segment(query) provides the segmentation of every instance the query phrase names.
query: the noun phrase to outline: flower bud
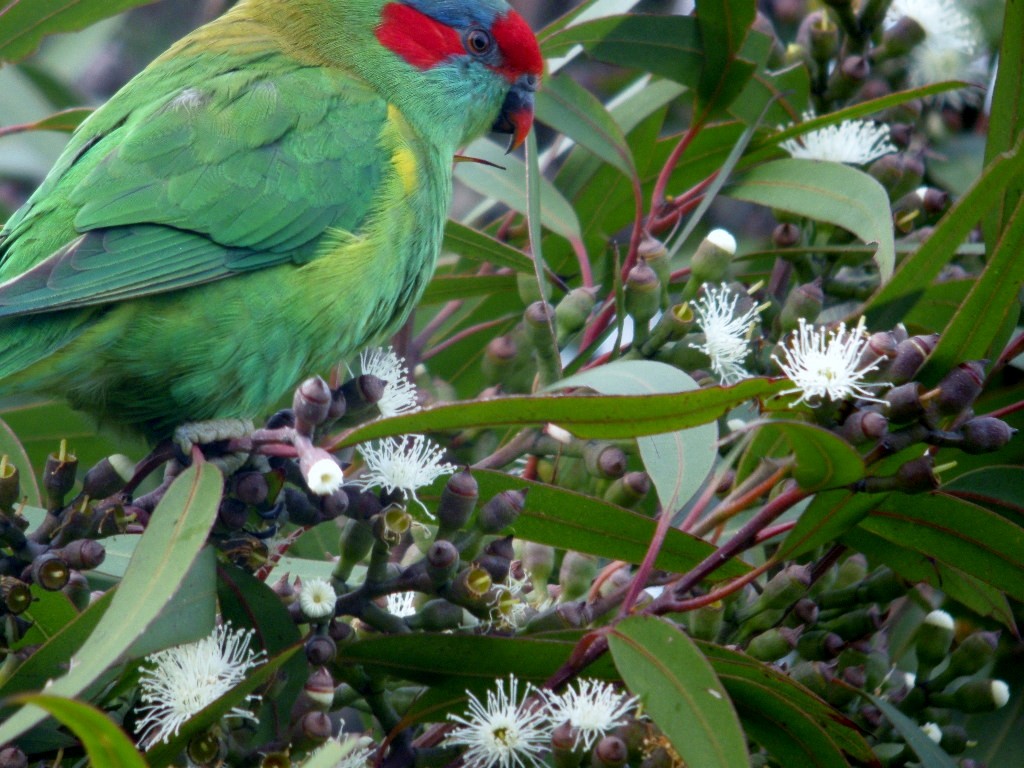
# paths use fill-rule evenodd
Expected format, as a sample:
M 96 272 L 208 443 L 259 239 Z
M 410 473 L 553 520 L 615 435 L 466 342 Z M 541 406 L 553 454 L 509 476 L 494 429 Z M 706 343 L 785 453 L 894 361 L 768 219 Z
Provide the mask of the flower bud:
M 269 487 L 266 479 L 262 473 L 255 471 L 237 472 L 232 479 L 232 489 L 235 496 L 245 504 L 256 506 L 263 504 L 267 499 L 269 492 Z
M 1009 426 L 1006 422 L 994 417 L 982 416 L 970 419 L 960 427 L 960 431 L 963 436 L 963 441 L 959 448 L 970 454 L 977 454 L 990 452 L 998 450 L 1007 445 L 1017 431 Z
M 644 355 L 650 355 L 669 343 L 683 338 L 692 327 L 695 321 L 695 317 L 690 303 L 686 302 L 669 307 L 659 318 L 649 338 L 643 346 L 642 350 Z
M 442 632 L 459 628 L 464 622 L 463 608 L 446 600 L 438 598 L 431 600 L 422 606 L 415 614 L 405 617 L 406 622 L 411 629 L 435 632 Z
M 817 603 L 813 599 L 804 597 L 797 601 L 794 605 L 792 611 L 792 615 L 797 622 L 810 626 L 816 624 L 820 615 L 820 610 Z
M 987 632 L 977 631 L 962 640 L 949 656 L 949 661 L 947 665 L 936 678 L 929 680 L 929 684 L 934 688 L 940 688 L 957 678 L 975 674 L 985 667 L 991 661 L 994 656 L 998 640 L 998 634 L 993 632 Z
M 306 642 L 304 648 L 306 658 L 310 665 L 317 667 L 332 663 L 336 656 L 337 650 L 337 646 L 334 640 L 328 635 L 323 635 L 317 634 L 309 638 Z
M 28 759 L 24 752 L 15 746 L 7 746 L 0 749 L 0 768 L 27 768 L 28 764 Z
M 587 593 L 597 573 L 597 561 L 595 557 L 572 550 L 567 550 L 563 558 L 559 574 L 559 583 L 561 587 L 560 602 L 566 602 L 580 598 Z
M 793 564 L 786 567 L 767 582 L 763 591 L 756 601 L 745 610 L 737 611 L 737 618 L 742 622 L 745 618 L 766 610 L 781 609 L 786 609 L 803 596 L 810 584 L 810 566 Z
M 61 590 L 69 600 L 79 611 L 83 611 L 88 608 L 91 600 L 91 588 L 87 579 L 80 571 L 72 570 L 68 582 Z
M 869 605 L 868 607 L 846 612 L 824 624 L 823 627 L 835 633 L 846 642 L 851 642 L 872 636 L 882 626 L 883 617 L 876 605 Z
M 343 398 L 346 404 L 345 413 L 347 419 L 355 419 L 374 408 L 383 396 L 388 382 L 374 375 L 364 374 L 345 381 L 336 393 L 332 393 L 334 398 Z
M 887 434 L 889 420 L 879 412 L 867 410 L 858 410 L 851 413 L 844 422 L 839 432 L 841 436 L 853 445 L 858 445 L 880 439 Z
M 596 303 L 595 289 L 584 287 L 572 289 L 555 307 L 555 319 L 556 327 L 560 339 L 568 338 L 579 331 L 585 326 Z
M 667 249 L 663 242 L 645 233 L 638 248 L 638 255 L 657 275 L 661 288 L 661 306 L 666 307 L 668 303 L 668 294 L 671 275 L 671 260 Z
M 941 610 L 935 610 L 926 615 L 916 633 L 914 640 L 919 666 L 918 677 L 927 677 L 927 671 L 933 668 L 946 659 L 953 641 L 955 624 L 951 614 Z
M 589 474 L 600 479 L 614 479 L 622 476 L 626 470 L 627 459 L 623 450 L 617 446 L 595 441 L 589 441 L 584 448 L 584 464 Z
M 487 345 L 481 361 L 482 371 L 486 382 L 490 384 L 506 384 L 510 374 L 516 371 L 523 362 L 522 350 L 513 335 L 504 335 L 493 338 Z
M 305 751 L 316 747 L 328 740 L 332 734 L 332 724 L 330 718 L 325 712 L 317 711 L 310 711 L 303 715 L 292 729 L 292 741 L 294 747 Z
M 940 414 L 953 416 L 961 413 L 972 405 L 984 386 L 985 375 L 984 370 L 985 361 L 970 361 L 960 364 L 943 378 L 936 387 L 934 401 Z
M 294 393 L 292 406 L 295 420 L 295 430 L 300 434 L 308 437 L 312 435 L 316 427 L 325 422 L 332 404 L 332 394 L 326 382 L 320 376 L 314 376 L 303 381 Z
M 885 410 L 890 422 L 898 424 L 914 421 L 925 413 L 925 407 L 922 398 L 924 394 L 924 387 L 917 382 L 909 382 L 890 389 L 883 398 L 889 407 Z
M 468 521 L 479 499 L 479 488 L 476 480 L 468 469 L 464 469 L 455 473 L 448 478 L 443 490 L 436 510 L 438 522 L 437 538 L 450 538 L 452 534 L 462 529 Z
M 552 729 L 550 747 L 555 768 L 579 768 L 582 757 L 581 750 L 577 748 L 580 732 L 567 721 Z
M 896 385 L 911 381 L 934 348 L 938 340 L 938 334 L 913 336 L 901 342 L 897 346 L 895 355 L 885 372 L 885 376 L 892 384 Z
M 651 486 L 650 477 L 644 472 L 628 472 L 613 482 L 606 491 L 604 495 L 604 500 L 610 503 L 630 509 L 635 508 L 649 493 Z
M 102 459 L 87 472 L 83 481 L 83 493 L 93 499 L 103 499 L 117 492 L 131 479 L 134 472 L 134 465 L 128 457 L 120 454 L 115 454 Z
M 610 735 L 600 739 L 593 749 L 591 765 L 595 768 L 621 768 L 627 764 L 628 758 L 628 751 L 624 742 L 618 736 Z
M 827 67 L 829 63 L 837 54 L 839 46 L 839 32 L 837 27 L 825 13 L 819 13 L 809 26 L 807 46 L 812 58 L 821 67 Z M 816 16 L 812 14 L 809 18 Z
M 515 523 L 525 504 L 525 491 L 515 491 L 507 490 L 499 493 L 484 505 L 479 512 L 476 523 L 478 528 L 485 534 L 498 534 Z
M 725 606 L 720 600 L 710 604 L 696 608 L 688 614 L 690 635 L 697 639 L 713 641 L 718 637 L 724 623 Z
M 226 746 L 223 741 L 220 729 L 211 727 L 204 730 L 191 737 L 188 741 L 185 751 L 188 759 L 188 763 L 199 768 L 212 768 L 223 764 L 223 759 L 226 754 Z
M 967 714 L 990 712 L 1001 708 L 1008 703 L 1010 697 L 1009 686 L 1003 680 L 981 679 L 969 679 L 954 690 L 949 698 L 952 707 Z M 946 700 L 945 696 L 935 698 L 936 705 L 941 700 Z
M 820 279 L 816 279 L 815 281 L 797 286 L 791 290 L 779 314 L 779 324 L 783 333 L 788 333 L 797 329 L 801 318 L 808 323 L 813 323 L 819 315 L 823 306 L 824 297 Z
M 102 564 L 105 558 L 105 547 L 100 542 L 89 539 L 80 539 L 72 542 L 60 549 L 51 550 L 51 554 L 57 556 L 71 568 L 78 570 L 91 570 Z
M 949 755 L 958 755 L 964 752 L 969 745 L 969 741 L 967 732 L 962 726 L 955 724 L 948 724 L 941 727 L 940 736 L 938 742 L 941 748 Z
M 229 531 L 238 531 L 242 529 L 248 520 L 248 510 L 246 505 L 238 499 L 228 497 L 222 499 L 218 509 L 217 522 L 225 529 Z
M 479 556 L 474 559 L 473 563 L 487 571 L 495 583 L 504 583 L 508 578 L 511 565 L 511 561 L 507 558 L 499 555 L 485 553 Z
M 769 662 L 775 661 L 789 654 L 796 645 L 799 633 L 789 628 L 781 627 L 775 627 L 753 637 L 749 642 L 746 651 L 752 657 L 760 661 Z
M 788 221 L 779 223 L 773 230 L 771 237 L 773 244 L 778 248 L 789 248 L 798 245 L 802 239 L 802 229 L 796 224 Z
M 846 645 L 844 641 L 838 634 L 825 630 L 815 630 L 801 634 L 797 642 L 796 650 L 804 658 L 810 660 L 830 660 L 835 658 L 839 655 Z
M 645 338 L 649 322 L 660 309 L 661 299 L 661 284 L 655 271 L 641 259 L 628 273 L 625 284 L 625 310 L 633 318 L 638 332 L 642 330 Z
M 548 545 L 528 541 L 523 544 L 521 561 L 529 576 L 534 589 L 539 594 L 546 594 L 548 581 L 553 571 L 555 562 L 555 549 Z
M 312 671 L 305 684 L 303 691 L 320 711 L 327 712 L 332 708 L 334 700 L 335 683 L 327 667 L 321 666 Z
M 436 585 L 444 584 L 451 580 L 457 572 L 459 564 L 459 553 L 455 545 L 449 541 L 441 539 L 432 543 L 427 550 L 425 558 L 427 572 L 432 582 Z
M 819 697 L 824 698 L 828 697 L 828 689 L 832 676 L 828 671 L 826 666 L 821 661 L 803 661 L 793 665 L 789 675 L 797 682 L 809 689 Z
M 57 591 L 61 589 L 67 584 L 70 577 L 70 570 L 68 564 L 51 552 L 35 558 L 31 566 L 31 575 L 32 581 L 44 589 L 50 591 Z
M 901 16 L 894 24 L 886 29 L 883 34 L 881 47 L 885 58 L 893 58 L 901 56 L 907 53 L 924 40 L 925 36 L 925 31 L 917 21 L 909 16 Z
M 594 617 L 588 607 L 582 602 L 574 601 L 560 603 L 530 619 L 523 631 L 527 634 L 545 632 L 569 630 L 578 630 L 590 623 Z
M 20 498 L 20 486 L 19 473 L 17 467 L 9 462 L 7 455 L 0 455 L 0 513 L 10 511 Z
M 272 591 L 279 597 L 285 606 L 292 604 L 298 599 L 298 592 L 289 580 L 287 572 L 271 585 Z
M 710 232 L 698 246 L 691 260 L 691 275 L 688 285 L 693 284 L 694 288 L 688 292 L 695 294 L 697 288 L 706 283 L 719 283 L 727 279 L 732 261 L 737 249 L 736 241 L 732 234 L 723 229 L 715 229 Z
M 870 61 L 865 57 L 860 55 L 851 55 L 842 60 L 839 66 L 833 70 L 828 82 L 826 98 L 830 100 L 843 100 L 852 95 L 867 79 L 871 71 Z
M 373 528 L 368 522 L 353 520 L 347 520 L 341 533 L 339 551 L 340 559 L 337 568 L 338 575 L 343 579 L 347 579 L 354 567 L 368 555 L 374 545 L 374 533 Z

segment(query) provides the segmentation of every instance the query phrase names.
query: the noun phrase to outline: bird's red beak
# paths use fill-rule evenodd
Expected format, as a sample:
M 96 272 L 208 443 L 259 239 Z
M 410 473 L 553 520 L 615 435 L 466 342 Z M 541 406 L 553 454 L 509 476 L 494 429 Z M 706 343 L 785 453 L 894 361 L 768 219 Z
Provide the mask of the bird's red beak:
M 525 140 L 533 124 L 534 110 L 534 93 L 536 89 L 538 78 L 533 75 L 523 75 L 516 80 L 507 94 L 498 117 L 492 126 L 492 130 L 503 133 L 512 134 L 507 152 L 517 149 Z

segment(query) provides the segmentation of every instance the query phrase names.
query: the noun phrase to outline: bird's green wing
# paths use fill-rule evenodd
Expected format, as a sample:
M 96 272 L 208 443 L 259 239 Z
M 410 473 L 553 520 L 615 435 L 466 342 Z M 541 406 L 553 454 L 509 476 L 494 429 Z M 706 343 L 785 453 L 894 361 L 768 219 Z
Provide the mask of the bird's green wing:
M 299 263 L 315 258 L 326 230 L 355 232 L 368 214 L 389 157 L 380 136 L 388 117 L 385 100 L 349 74 L 321 67 L 303 66 L 277 53 L 255 63 L 221 60 L 219 72 L 204 72 L 202 60 L 170 61 L 146 71 L 86 123 L 41 189 L 10 222 L 0 241 L 0 317 L 99 304 L 178 289 L 289 261 Z

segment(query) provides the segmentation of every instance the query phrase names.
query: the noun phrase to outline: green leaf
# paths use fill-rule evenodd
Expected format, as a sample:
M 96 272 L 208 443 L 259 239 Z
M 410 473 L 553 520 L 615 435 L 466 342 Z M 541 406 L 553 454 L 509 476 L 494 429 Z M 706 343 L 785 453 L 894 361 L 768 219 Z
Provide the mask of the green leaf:
M 747 424 L 747 429 L 756 429 L 770 442 L 777 440 L 784 442 L 795 457 L 793 476 L 804 490 L 813 491 L 850 484 L 864 476 L 864 465 L 860 456 L 849 443 L 828 430 L 813 424 L 801 422 L 777 420 Z
M 43 38 L 49 35 L 82 29 L 100 20 L 132 8 L 148 4 L 154 0 L 10 0 L 0 11 L 0 61 L 13 62 L 26 57 L 36 49 Z
M 895 260 L 895 253 L 890 202 L 884 188 L 868 174 L 840 163 L 798 159 L 783 159 L 764 164 L 747 172 L 726 189 L 726 194 L 738 199 L 788 211 L 795 214 L 834 224 L 851 232 L 866 242 L 878 244 L 874 258 L 884 282 L 892 276 Z
M 538 119 L 568 137 L 629 177 L 636 177 L 636 171 L 631 153 L 622 130 L 597 98 L 568 76 L 555 76 L 545 81 L 544 86 L 536 95 L 536 113 Z
M 75 108 L 61 111 L 40 120 L 34 122 L 8 126 L 0 126 L 0 137 L 11 135 L 28 131 L 48 131 L 71 132 L 92 113 L 93 109 L 85 108 Z
M 1020 306 L 1019 294 L 1024 283 L 1024 259 L 1019 258 L 1024 247 L 1024 197 L 1020 197 L 1016 208 L 1007 220 L 1005 229 L 988 258 L 984 269 L 951 321 L 942 333 L 919 378 L 925 383 L 936 383 L 954 366 L 963 361 L 997 358 L 1013 329 L 1012 320 L 1017 318 Z
M 299 644 L 302 638 L 295 623 L 277 594 L 265 583 L 236 567 L 220 563 L 217 569 L 216 585 L 223 618 L 238 627 L 253 628 L 255 635 L 254 647 L 264 649 L 269 657 L 273 657 Z M 290 721 L 290 712 L 308 673 L 308 664 L 303 654 L 295 654 L 281 669 L 281 680 L 272 697 L 264 699 L 258 711 L 254 739 L 263 742 L 284 737 Z
M 520 251 L 487 235 L 472 228 L 449 219 L 446 225 L 443 247 L 444 252 L 455 253 L 478 262 L 487 263 L 511 268 L 518 272 L 533 273 L 534 267 L 532 259 Z
M 655 529 L 655 521 L 648 517 L 580 493 L 494 471 L 474 470 L 473 475 L 478 481 L 481 498 L 488 498 L 504 490 L 527 489 L 524 509 L 513 527 L 516 537 L 557 547 L 564 547 L 610 559 L 636 563 L 642 563 Z M 671 528 L 658 555 L 656 567 L 670 572 L 685 573 L 716 550 L 712 544 Z M 716 578 L 731 578 L 749 572 L 749 566 L 735 559 L 727 562 L 716 573 Z
M 718 427 L 716 422 L 710 422 L 686 430 L 637 438 L 637 444 L 646 470 L 655 486 L 663 508 L 672 511 L 682 506 L 700 489 L 711 470 L 717 456 Z M 558 382 L 557 387 L 587 387 L 604 394 L 623 395 L 672 393 L 698 390 L 698 385 L 688 374 L 664 363 L 637 360 L 615 362 L 571 377 Z
M 922 729 L 918 723 L 904 714 L 884 698 L 865 691 L 859 691 L 860 695 L 878 707 L 893 726 L 919 758 L 922 765 L 932 768 L 956 768 L 956 764 L 950 756 L 935 743 Z
M 33 467 L 28 455 L 18 437 L 3 419 L 0 419 L 0 456 L 7 456 L 7 462 L 17 468 L 21 493 L 27 505 L 37 507 L 41 506 L 40 492 Z
M 698 642 L 698 647 L 707 657 L 736 707 L 747 736 L 764 746 L 779 765 L 806 768 L 847 768 L 851 765 L 877 765 L 871 749 L 854 722 L 778 669 L 755 660 L 745 654 L 712 643 Z
M 999 64 L 993 89 L 989 117 L 985 155 L 986 165 L 992 163 L 1000 154 L 1020 145 L 1024 130 L 1024 7 L 1018 2 L 1007 2 L 1001 30 L 1002 43 L 998 59 Z M 1018 174 L 1015 180 L 997 196 L 997 201 L 986 213 L 984 228 L 985 242 L 994 243 L 1009 224 L 1011 212 L 1018 208 L 1024 188 L 1024 175 Z
M 1024 547 L 1024 528 L 982 507 L 942 493 L 902 498 L 899 504 L 892 503 L 896 496 L 890 497 L 861 522 L 861 527 L 877 536 L 945 564 L 960 568 L 969 563 L 969 571 L 972 576 L 1005 592 L 1017 601 L 1024 601 L 1024 562 L 1021 557 Z
M 484 159 L 500 167 L 470 162 L 461 162 L 456 165 L 454 176 L 463 184 L 487 198 L 497 201 L 520 213 L 527 213 L 528 201 L 526 191 L 526 172 L 524 163 L 513 155 L 506 155 L 501 147 L 490 139 L 482 138 L 469 145 L 464 152 L 466 156 Z M 567 238 L 578 238 L 580 234 L 580 225 L 572 206 L 548 179 L 539 179 L 542 203 L 541 222 L 544 227 Z
M 102 620 L 86 641 L 74 654 L 77 662 L 67 674 L 54 682 L 47 690 L 57 696 L 76 697 L 99 678 L 101 674 L 121 657 L 161 612 L 168 601 L 175 593 L 204 544 L 217 512 L 222 490 L 222 476 L 212 464 L 204 463 L 189 468 L 174 481 L 155 511 L 139 543 L 127 572 Z M 0 726 L 0 743 L 11 741 L 44 719 L 44 714 L 36 708 L 27 707 L 20 710 Z
M 753 378 L 728 387 L 713 387 L 677 394 L 634 396 L 612 396 L 581 394 L 508 396 L 489 400 L 452 403 L 425 409 L 419 412 L 370 422 L 343 433 L 333 439 L 332 449 L 386 436 L 416 433 L 554 422 L 583 438 L 626 438 L 686 428 L 713 421 L 738 404 L 754 398 L 768 397 L 790 386 L 788 380 Z
M 880 288 L 868 303 L 865 313 L 870 325 L 877 328 L 891 327 L 902 320 L 952 257 L 982 216 L 995 205 L 1009 184 L 1024 175 L 1024 151 L 1001 155 L 986 167 L 982 175 L 962 198 L 940 220 L 931 236 L 911 255 L 905 258 L 891 280 Z
M 1024 467 L 1004 465 L 984 467 L 964 474 L 943 485 L 943 491 L 947 494 L 966 501 L 982 505 L 993 511 L 1002 513 L 1004 517 L 1024 523 L 1024 502 L 1019 491 L 1024 485 Z
M 427 287 L 420 302 L 421 306 L 482 296 L 505 291 L 516 291 L 517 282 L 515 276 L 510 274 L 492 275 L 452 275 L 436 274 Z
M 640 697 L 645 711 L 665 735 L 685 764 L 710 768 L 748 768 L 749 762 L 745 738 L 731 700 L 707 659 L 692 641 L 676 626 L 661 618 L 638 616 L 621 621 L 608 636 L 609 647 L 617 668 L 630 691 Z
M 663 16 L 634 14 L 608 17 L 575 25 L 545 38 L 541 46 L 545 59 L 566 54 L 578 44 L 596 59 L 658 75 L 691 87 L 696 86 L 703 64 L 703 58 L 697 21 L 693 17 L 675 15 Z
M 732 0 L 731 2 L 707 3 L 700 7 L 696 16 L 704 57 L 697 88 L 697 94 L 703 109 L 710 112 L 726 108 L 743 89 L 755 68 L 754 64 L 738 58 L 739 52 L 753 22 L 757 6 L 753 0 Z
M 46 694 L 17 696 L 18 703 L 39 707 L 52 715 L 75 734 L 81 742 L 91 765 L 107 768 L 146 768 L 147 764 L 128 737 L 107 715 L 91 705 L 61 696 Z

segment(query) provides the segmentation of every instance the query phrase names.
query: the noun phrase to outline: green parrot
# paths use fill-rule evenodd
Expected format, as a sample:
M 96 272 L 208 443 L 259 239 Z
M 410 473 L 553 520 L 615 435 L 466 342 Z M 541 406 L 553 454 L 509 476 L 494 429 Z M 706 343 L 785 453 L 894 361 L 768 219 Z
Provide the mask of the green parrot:
M 533 96 L 544 67 L 536 39 L 525 21 L 502 0 L 243 0 L 221 17 L 180 40 L 84 121 L 41 186 L 0 232 L 0 395 L 30 392 L 62 397 L 101 420 L 158 441 L 184 422 L 254 417 L 270 407 L 302 378 L 388 336 L 405 321 L 429 281 L 439 253 L 452 191 L 453 157 L 459 147 L 490 130 L 511 134 L 511 146 L 522 144 L 533 123 Z

